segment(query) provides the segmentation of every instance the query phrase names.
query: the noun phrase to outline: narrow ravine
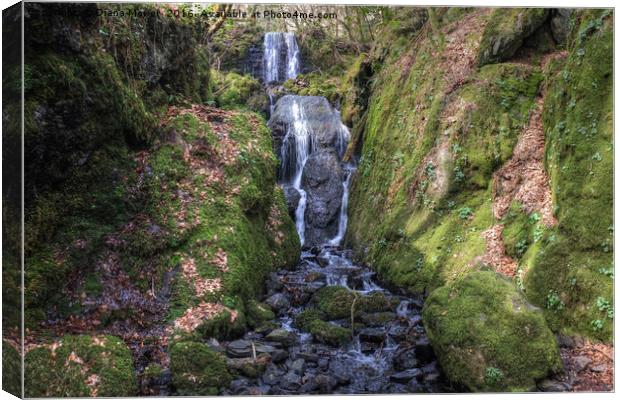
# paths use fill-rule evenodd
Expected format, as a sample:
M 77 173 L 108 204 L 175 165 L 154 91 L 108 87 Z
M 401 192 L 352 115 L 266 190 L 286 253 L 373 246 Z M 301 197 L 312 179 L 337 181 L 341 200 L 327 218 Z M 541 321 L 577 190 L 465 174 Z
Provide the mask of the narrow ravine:
M 281 166 L 278 172 L 280 183 L 285 191 L 291 215 L 295 220 L 302 247 L 300 263 L 291 270 L 282 269 L 270 276 L 263 301 L 272 307 L 277 316 L 275 320 L 248 333 L 241 339 L 224 344 L 229 367 L 239 371 L 240 375 L 223 394 L 380 393 L 401 393 L 445 391 L 433 352 L 424 331 L 421 315 L 422 299 L 396 294 L 380 286 L 373 271 L 352 261 L 352 252 L 341 246 L 347 227 L 347 210 L 350 180 L 355 172 L 355 165 L 341 162 L 349 140 L 349 131 L 340 120 L 339 113 L 322 97 L 284 95 L 274 103 L 273 87 L 282 77 L 293 78 L 299 73 L 300 61 L 294 34 L 270 32 L 264 36 L 264 78 L 271 101 L 272 114 L 269 123 L 279 148 Z

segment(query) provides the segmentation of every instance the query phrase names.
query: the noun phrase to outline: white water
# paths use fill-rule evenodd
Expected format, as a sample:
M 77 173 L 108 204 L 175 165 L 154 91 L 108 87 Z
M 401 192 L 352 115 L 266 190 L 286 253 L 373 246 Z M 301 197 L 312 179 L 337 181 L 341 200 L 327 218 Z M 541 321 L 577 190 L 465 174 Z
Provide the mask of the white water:
M 340 245 L 340 244 L 343 239 L 346 232 L 348 221 L 348 210 L 349 188 L 350 179 L 353 173 L 353 169 L 348 168 L 346 173 L 346 177 L 343 182 L 343 193 L 339 218 L 339 225 L 337 234 L 334 238 L 329 241 L 329 245 L 336 246 Z
M 300 54 L 294 33 L 286 32 L 266 32 L 264 39 L 264 79 L 265 83 L 278 82 L 283 80 L 295 78 L 299 74 L 300 62 Z M 285 68 L 283 77 L 280 73 L 281 57 L 284 48 L 286 51 L 286 58 L 284 61 Z
M 290 185 L 298 191 L 300 198 L 295 214 L 295 219 L 297 231 L 299 235 L 302 246 L 305 241 L 305 213 L 307 201 L 307 194 L 302 188 L 302 181 L 303 169 L 310 154 L 314 148 L 314 136 L 309 128 L 307 120 L 302 105 L 296 100 L 292 105 L 291 109 L 293 120 L 283 140 L 281 152 L 281 156 L 284 165 L 291 165 L 287 160 L 295 159 L 294 171 L 289 171 L 291 178 Z

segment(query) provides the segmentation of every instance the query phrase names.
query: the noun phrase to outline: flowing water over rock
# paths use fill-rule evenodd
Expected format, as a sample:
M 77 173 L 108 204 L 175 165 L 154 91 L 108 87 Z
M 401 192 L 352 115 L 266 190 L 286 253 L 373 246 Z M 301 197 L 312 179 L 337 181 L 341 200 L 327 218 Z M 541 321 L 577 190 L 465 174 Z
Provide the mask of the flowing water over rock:
M 349 131 L 341 122 L 339 114 L 324 97 L 286 95 L 279 99 L 273 107 L 269 123 L 281 162 L 278 175 L 303 246 L 300 263 L 292 270 L 283 269 L 271 275 L 266 285 L 265 303 L 272 308 L 277 318 L 247 333 L 244 338 L 225 345 L 229 366 L 240 372 L 240 377 L 233 381 L 226 394 L 388 393 L 435 392 L 443 389 L 436 360 L 422 324 L 422 299 L 392 293 L 376 283 L 374 271 L 353 262 L 351 251 L 339 247 L 346 233 L 349 184 L 356 167 L 341 161 L 349 140 Z M 282 43 L 294 42 L 294 38 L 271 33 L 265 36 L 266 65 L 273 67 L 272 72 L 266 72 L 266 83 L 278 78 L 274 61 L 266 61 L 281 51 Z
M 263 78 L 265 83 L 279 82 L 296 77 L 299 73 L 300 65 L 300 57 L 298 45 L 294 34 L 287 32 L 266 32 L 264 39 Z

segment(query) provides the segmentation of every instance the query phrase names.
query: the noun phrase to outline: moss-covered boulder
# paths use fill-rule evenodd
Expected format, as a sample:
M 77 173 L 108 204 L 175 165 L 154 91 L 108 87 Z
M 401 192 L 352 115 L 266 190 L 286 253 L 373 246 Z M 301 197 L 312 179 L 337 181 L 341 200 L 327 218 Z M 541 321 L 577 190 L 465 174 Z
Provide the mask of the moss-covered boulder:
M 258 80 L 249 75 L 241 75 L 234 72 L 225 73 L 213 72 L 213 95 L 219 107 L 230 108 L 245 107 L 253 111 L 266 113 L 269 109 L 269 100 Z
M 2 345 L 2 389 L 18 397 L 21 397 L 21 357 L 15 348 L 6 341 L 3 340 Z
M 323 312 L 328 319 L 338 319 L 350 317 L 351 315 L 353 303 L 355 299 L 355 294 L 351 291 L 343 287 L 337 286 L 328 286 L 322 288 L 316 292 L 315 299 L 318 309 Z
M 296 316 L 294 323 L 295 327 L 304 331 L 306 331 L 313 335 L 313 338 L 319 342 L 335 346 L 339 346 L 344 344 L 351 340 L 351 331 L 347 329 L 325 321 L 325 314 L 319 310 L 313 309 L 307 309 Z
M 524 39 L 531 35 L 546 21 L 549 15 L 549 10 L 542 8 L 498 8 L 491 15 L 484 31 L 479 49 L 478 58 L 478 64 L 482 66 L 487 64 L 500 62 L 508 59 L 514 55 L 518 49 L 522 46 Z
M 103 396 L 107 397 L 134 396 L 138 391 L 131 353 L 125 344 L 118 338 L 114 336 L 65 336 L 57 342 L 35 348 L 27 353 L 25 359 L 25 392 L 27 397 L 84 397 Z
M 536 381 L 560 370 L 562 365 L 555 339 L 548 327 L 542 313 L 527 302 L 510 281 L 490 271 L 482 271 L 469 274 L 463 279 L 435 290 L 427 299 L 423 312 L 423 321 L 433 348 L 448 379 L 473 391 L 524 391 L 535 388 Z
M 250 300 L 247 305 L 247 314 L 248 324 L 253 327 L 256 327 L 267 321 L 273 320 L 276 316 L 269 306 L 263 303 L 258 302 L 254 300 Z
M 170 365 L 172 376 L 172 383 L 178 395 L 215 395 L 219 394 L 220 390 L 228 386 L 231 380 L 231 376 L 228 370 L 224 357 L 212 350 L 205 344 L 194 342 L 182 342 L 173 344 L 170 350 Z
M 330 320 L 350 318 L 352 313 L 356 318 L 365 313 L 370 313 L 388 311 L 392 309 L 392 304 L 382 292 L 374 292 L 367 295 L 356 293 L 346 288 L 339 286 L 327 286 L 318 290 L 314 297 L 318 309 L 323 313 L 326 318 Z

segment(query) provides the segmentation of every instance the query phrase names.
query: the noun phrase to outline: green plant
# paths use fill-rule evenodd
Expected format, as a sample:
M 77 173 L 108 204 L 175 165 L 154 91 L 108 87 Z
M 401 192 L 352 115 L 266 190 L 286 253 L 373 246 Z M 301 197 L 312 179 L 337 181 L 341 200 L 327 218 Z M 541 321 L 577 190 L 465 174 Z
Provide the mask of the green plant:
M 502 380 L 504 376 L 503 375 L 502 371 L 497 368 L 493 367 L 487 367 L 485 373 L 485 382 L 490 385 L 492 385 Z
M 467 207 L 463 207 L 458 210 L 458 214 L 460 219 L 466 219 L 473 215 L 473 212 L 471 208 Z
M 547 300 L 546 304 L 547 308 L 555 311 L 559 311 L 563 309 L 565 305 L 564 304 L 564 303 L 556 292 L 550 289 L 547 295 Z

